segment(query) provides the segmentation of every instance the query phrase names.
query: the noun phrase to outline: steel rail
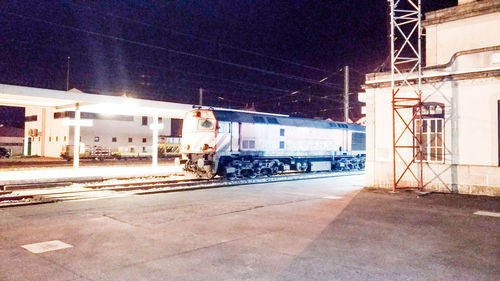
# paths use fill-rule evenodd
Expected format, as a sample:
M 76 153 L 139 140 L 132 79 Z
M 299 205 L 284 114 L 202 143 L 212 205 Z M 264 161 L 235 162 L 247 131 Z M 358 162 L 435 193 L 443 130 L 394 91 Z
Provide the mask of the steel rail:
M 29 205 L 69 201 L 111 198 L 106 196 L 100 197 L 78 197 L 87 194 L 97 194 L 107 192 L 111 192 L 119 197 L 120 193 L 131 192 L 129 195 L 144 195 L 162 193 L 189 191 L 245 185 L 259 184 L 292 181 L 307 180 L 364 174 L 364 171 L 357 171 L 341 171 L 327 172 L 305 173 L 286 173 L 268 177 L 250 178 L 244 178 L 229 180 L 221 178 L 207 179 L 199 179 L 159 180 L 139 182 L 128 182 L 92 185 L 88 184 L 82 186 L 85 190 L 78 190 L 57 192 L 51 192 L 39 194 L 14 195 L 0 196 L 0 208 Z

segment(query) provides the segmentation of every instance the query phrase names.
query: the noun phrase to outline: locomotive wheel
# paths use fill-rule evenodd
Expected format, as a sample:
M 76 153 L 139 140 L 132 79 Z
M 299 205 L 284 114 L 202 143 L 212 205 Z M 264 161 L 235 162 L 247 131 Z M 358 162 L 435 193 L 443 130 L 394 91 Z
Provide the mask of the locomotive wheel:
M 205 173 L 205 178 L 209 179 L 213 179 L 216 175 L 216 173 L 215 173 L 211 170 Z
M 193 177 L 199 178 L 197 177 L 199 177 L 198 173 L 188 170 L 184 170 L 186 176 Z
M 265 168 L 267 169 L 263 169 L 262 168 L 261 173 L 263 176 L 268 176 L 268 177 L 272 175 L 272 173 L 271 169 Z
M 243 177 L 250 178 L 255 178 L 255 175 L 252 170 L 247 169 L 243 169 L 241 172 L 241 174 Z

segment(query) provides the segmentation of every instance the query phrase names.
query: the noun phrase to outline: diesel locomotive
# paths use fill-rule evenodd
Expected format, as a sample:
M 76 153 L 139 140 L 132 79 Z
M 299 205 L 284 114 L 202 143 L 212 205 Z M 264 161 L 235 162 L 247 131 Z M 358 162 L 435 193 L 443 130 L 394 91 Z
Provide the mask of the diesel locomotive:
M 305 172 L 358 169 L 363 169 L 365 162 L 365 128 L 360 125 L 292 117 L 282 115 L 234 110 L 206 109 L 199 108 L 188 112 L 183 122 L 181 146 L 182 163 L 184 163 L 184 169 L 203 178 L 212 178 L 218 175 L 226 178 L 268 176 L 284 171 L 293 170 Z

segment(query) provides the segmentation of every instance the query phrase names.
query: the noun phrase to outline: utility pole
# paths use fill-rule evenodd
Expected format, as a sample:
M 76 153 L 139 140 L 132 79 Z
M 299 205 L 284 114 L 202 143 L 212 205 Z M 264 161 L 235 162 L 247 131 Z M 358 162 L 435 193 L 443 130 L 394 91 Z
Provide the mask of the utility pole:
M 203 105 L 203 89 L 201 88 L 199 88 L 199 104 L 200 106 Z
M 349 119 L 349 66 L 345 66 L 344 69 L 344 122 L 346 122 L 347 123 Z
M 67 59 L 67 71 L 66 75 L 67 73 L 66 82 L 66 91 L 69 91 L 69 83 L 70 67 L 70 56 L 68 56 Z

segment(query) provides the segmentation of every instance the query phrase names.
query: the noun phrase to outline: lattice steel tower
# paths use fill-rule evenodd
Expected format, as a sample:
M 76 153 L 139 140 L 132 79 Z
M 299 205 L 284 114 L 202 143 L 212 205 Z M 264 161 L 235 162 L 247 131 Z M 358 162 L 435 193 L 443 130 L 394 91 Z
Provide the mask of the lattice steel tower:
M 421 18 L 421 0 L 388 0 L 390 7 L 391 73 L 393 129 L 393 154 L 394 192 L 398 188 L 423 188 L 423 166 L 421 154 L 422 148 L 422 129 L 420 125 L 422 121 L 422 97 L 421 86 L 422 74 L 421 39 L 422 35 Z

